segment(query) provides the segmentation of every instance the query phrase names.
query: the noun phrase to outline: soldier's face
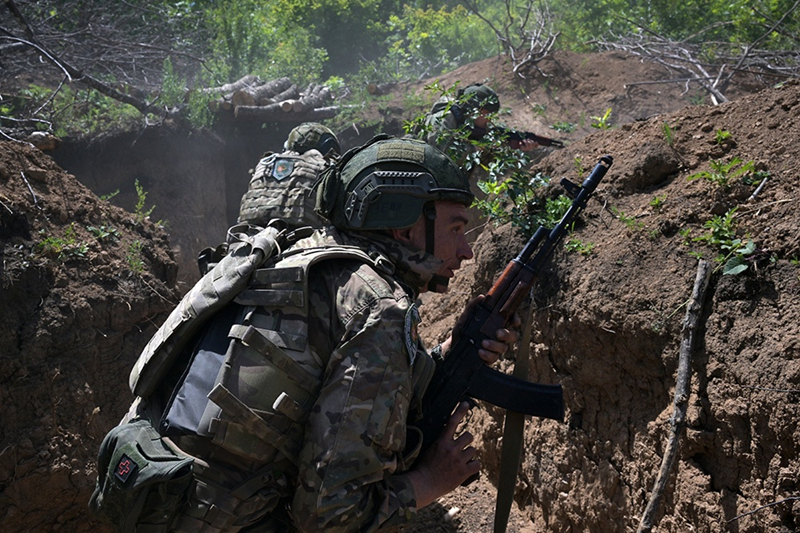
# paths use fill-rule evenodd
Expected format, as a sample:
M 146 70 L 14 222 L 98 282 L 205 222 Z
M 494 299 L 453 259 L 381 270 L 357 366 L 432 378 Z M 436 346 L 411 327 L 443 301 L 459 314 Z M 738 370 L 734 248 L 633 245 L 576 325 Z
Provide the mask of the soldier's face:
M 473 252 L 467 241 L 465 233 L 468 221 L 467 208 L 462 204 L 451 202 L 437 201 L 435 205 L 436 211 L 434 245 L 434 255 L 443 262 L 437 274 L 447 278 L 452 278 L 456 270 L 460 269 L 462 261 L 473 258 Z M 414 249 L 425 250 L 426 246 L 426 230 L 424 218 L 420 218 L 414 226 L 405 230 L 399 230 L 395 237 Z

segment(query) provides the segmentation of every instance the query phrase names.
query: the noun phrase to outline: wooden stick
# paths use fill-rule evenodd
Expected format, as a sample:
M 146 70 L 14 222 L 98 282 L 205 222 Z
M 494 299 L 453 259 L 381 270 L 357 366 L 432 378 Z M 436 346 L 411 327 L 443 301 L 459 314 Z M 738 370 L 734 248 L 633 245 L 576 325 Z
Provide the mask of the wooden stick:
M 661 502 L 678 450 L 679 439 L 684 428 L 688 401 L 690 394 L 691 368 L 691 360 L 694 338 L 702 312 L 705 295 L 712 271 L 707 261 L 701 260 L 698 265 L 698 269 L 691 300 L 688 305 L 683 325 L 673 411 L 673 415 L 670 421 L 672 429 L 667 443 L 660 470 L 649 501 L 640 523 L 637 533 L 648 533 L 652 530 L 654 519 L 659 510 Z

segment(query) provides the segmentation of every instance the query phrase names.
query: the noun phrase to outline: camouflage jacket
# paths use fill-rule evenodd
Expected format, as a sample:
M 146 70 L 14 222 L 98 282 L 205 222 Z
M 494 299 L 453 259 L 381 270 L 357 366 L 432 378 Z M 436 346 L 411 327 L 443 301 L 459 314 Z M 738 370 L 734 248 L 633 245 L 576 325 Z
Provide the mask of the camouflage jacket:
M 260 160 L 249 183 L 248 191 L 242 197 L 238 222 L 251 224 L 264 227 L 273 218 L 283 218 L 292 229 L 303 226 L 322 227 L 324 222 L 314 211 L 315 201 L 313 187 L 319 174 L 328 163 L 319 151 L 313 149 L 301 154 L 291 151 L 278 154 L 269 154 Z
M 451 158 L 468 177 L 475 168 L 477 160 L 475 155 L 478 151 L 478 146 L 473 142 L 471 130 L 464 117 L 458 118 L 459 112 L 452 108 L 430 113 L 425 119 L 425 132 L 424 139 L 426 143 L 439 149 Z
M 309 282 L 309 342 L 326 362 L 321 391 L 308 419 L 299 461 L 299 476 L 291 507 L 292 523 L 300 531 L 324 531 L 330 533 L 350 531 L 390 531 L 408 522 L 416 512 L 415 493 L 405 473 L 417 455 L 404 453 L 407 442 L 407 418 L 427 385 L 434 365 L 416 333 L 419 316 L 414 302 L 418 287 L 424 286 L 441 263 L 433 256 L 408 249 L 391 239 L 380 236 L 368 240 L 352 235 L 343 235 L 330 227 L 297 245 L 302 248 L 332 242 L 358 246 L 377 259 L 375 267 L 359 261 L 325 261 L 315 266 Z

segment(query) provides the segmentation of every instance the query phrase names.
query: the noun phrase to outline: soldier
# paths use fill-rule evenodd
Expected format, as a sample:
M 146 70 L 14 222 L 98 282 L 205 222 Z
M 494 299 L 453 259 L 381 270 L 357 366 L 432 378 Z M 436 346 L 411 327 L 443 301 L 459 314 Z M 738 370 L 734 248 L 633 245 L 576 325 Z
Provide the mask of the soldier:
M 474 83 L 458 91 L 456 99 L 445 96 L 435 103 L 425 120 L 424 136 L 427 143 L 438 148 L 452 158 L 469 177 L 477 166 L 477 158 L 471 155 L 478 154 L 480 147 L 479 141 L 485 137 L 492 125 L 492 118 L 500 109 L 499 98 L 495 91 L 486 85 L 478 83 Z M 533 141 L 525 138 L 517 147 L 523 151 L 531 151 L 539 145 Z
M 264 252 L 272 235 L 269 227 L 237 247 L 191 290 L 144 350 L 131 375 L 131 388 L 138 397 L 119 431 L 139 423 L 138 446 L 132 447 L 114 430 L 104 439 L 98 464 L 100 479 L 91 506 L 139 513 L 115 518 L 130 525 L 162 523 L 162 532 L 393 531 L 410 522 L 418 510 L 451 491 L 480 469 L 470 433 L 455 434 L 469 407 L 459 406 L 436 443 L 420 458 L 420 432 L 412 426 L 426 407 L 420 403 L 437 363 L 453 344 L 452 336 L 429 353 L 418 336 L 417 296 L 428 290 L 443 292 L 463 261 L 474 256 L 465 238 L 466 211 L 473 198 L 465 177 L 447 156 L 421 141 L 383 136 L 347 153 L 321 177 L 316 211 L 332 224 L 276 255 Z M 173 454 L 172 465 L 192 464 L 190 487 L 184 490 L 151 488 L 152 497 L 114 506 L 113 500 L 143 459 L 131 451 L 152 448 L 155 440 L 161 458 Z M 493 364 L 517 339 L 517 332 L 501 328 L 494 339 L 484 341 L 479 356 Z M 223 306 L 208 322 L 189 328 L 217 303 Z M 181 345 L 174 332 L 198 331 Z M 246 277 L 246 291 L 238 288 L 237 276 Z M 186 495 L 172 502 L 164 495 Z M 150 478 L 158 464 L 150 460 Z M 453 332 L 457 337 L 465 312 Z M 246 265 L 261 267 L 250 274 Z M 176 472 L 175 465 L 160 470 Z
M 312 189 L 318 175 L 330 161 L 339 156 L 340 150 L 338 139 L 330 129 L 318 123 L 303 123 L 291 131 L 284 146 L 284 152 L 279 154 L 267 153 L 258 163 L 250 181 L 248 190 L 242 197 L 238 222 L 264 227 L 272 218 L 280 218 L 286 221 L 290 230 L 304 226 L 321 227 L 324 223 L 314 211 L 314 201 Z

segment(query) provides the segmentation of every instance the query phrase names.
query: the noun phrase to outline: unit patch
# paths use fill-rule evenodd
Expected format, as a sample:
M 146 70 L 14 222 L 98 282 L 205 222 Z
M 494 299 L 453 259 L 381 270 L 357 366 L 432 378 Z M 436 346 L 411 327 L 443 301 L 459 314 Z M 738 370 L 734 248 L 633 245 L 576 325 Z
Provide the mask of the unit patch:
M 272 175 L 275 179 L 279 181 L 286 178 L 290 176 L 294 168 L 294 161 L 290 159 L 283 159 L 279 158 L 275 160 L 273 168 Z
M 419 346 L 419 337 L 418 326 L 421 320 L 419 312 L 415 304 L 412 304 L 409 308 L 405 316 L 404 338 L 409 358 L 409 365 L 413 367 Z
M 125 484 L 130 476 L 138 469 L 138 464 L 123 453 L 116 466 L 114 473 L 116 478 L 123 484 Z

